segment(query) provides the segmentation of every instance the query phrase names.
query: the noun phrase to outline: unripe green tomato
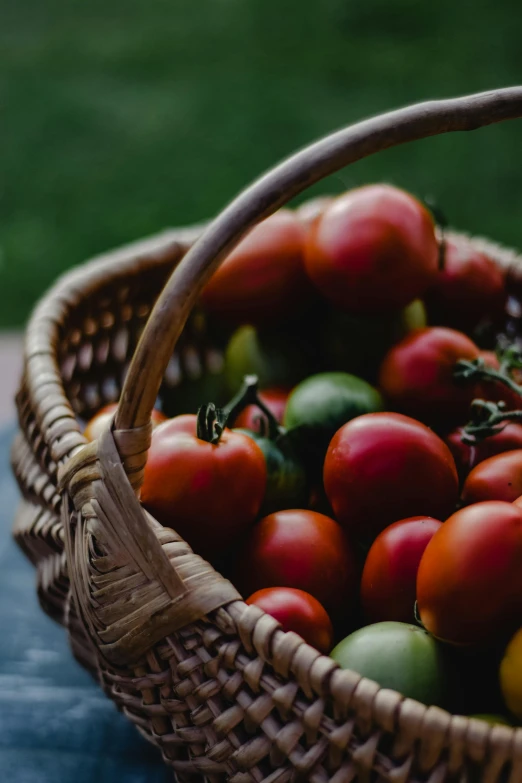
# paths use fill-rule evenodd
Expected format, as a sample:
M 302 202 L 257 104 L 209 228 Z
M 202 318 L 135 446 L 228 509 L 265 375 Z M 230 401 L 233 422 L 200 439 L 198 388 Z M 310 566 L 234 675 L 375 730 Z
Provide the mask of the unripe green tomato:
M 249 430 L 240 428 L 234 431 L 244 433 L 253 439 L 260 448 L 265 457 L 267 468 L 267 482 L 265 494 L 260 513 L 264 516 L 279 510 L 306 507 L 308 499 L 308 490 L 306 474 L 304 468 L 293 452 L 290 444 L 278 443 Z
M 283 421 L 284 425 L 288 430 L 303 426 L 320 430 L 331 437 L 344 424 L 356 417 L 368 413 L 381 411 L 384 405 L 380 392 L 362 379 L 347 373 L 331 372 L 310 376 L 300 383 L 291 393 L 288 399 Z
M 382 622 L 361 628 L 348 636 L 335 647 L 330 656 L 344 669 L 350 669 L 378 683 L 382 687 L 397 691 L 408 697 L 429 705 L 444 706 L 447 696 L 447 677 L 441 645 L 430 635 L 420 627 L 398 622 Z

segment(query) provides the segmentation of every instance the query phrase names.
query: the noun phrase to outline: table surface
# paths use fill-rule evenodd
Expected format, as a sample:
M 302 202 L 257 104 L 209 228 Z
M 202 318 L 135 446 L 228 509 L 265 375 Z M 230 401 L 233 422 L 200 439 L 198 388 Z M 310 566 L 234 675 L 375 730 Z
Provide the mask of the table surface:
M 14 429 L 4 427 L 0 432 L 0 613 L 2 620 L 0 638 L 0 779 L 14 783 L 163 783 L 171 783 L 172 777 L 157 752 L 116 709 L 75 661 L 70 652 L 65 632 L 41 611 L 36 599 L 34 570 L 11 539 L 11 526 L 18 499 L 18 491 L 9 467 L 9 449 Z

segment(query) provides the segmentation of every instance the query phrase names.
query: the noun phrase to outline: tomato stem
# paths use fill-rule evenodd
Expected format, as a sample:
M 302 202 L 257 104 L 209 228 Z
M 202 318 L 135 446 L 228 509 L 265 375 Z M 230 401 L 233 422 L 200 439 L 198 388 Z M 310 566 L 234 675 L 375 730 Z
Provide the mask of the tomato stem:
M 522 387 L 513 380 L 509 373 L 514 369 L 522 368 L 522 357 L 520 349 L 515 345 L 509 344 L 504 347 L 498 346 L 497 353 L 500 364 L 499 370 L 487 366 L 481 356 L 473 361 L 461 360 L 455 365 L 454 374 L 455 379 L 463 381 L 484 381 L 492 383 L 500 383 L 522 398 Z M 474 445 L 489 437 L 493 436 L 501 432 L 509 422 L 522 421 L 522 410 L 507 410 L 504 402 L 494 402 L 477 399 L 472 402 L 470 422 L 464 427 L 462 442 L 469 445 Z
M 263 414 L 265 418 L 259 417 L 260 421 L 259 433 L 263 435 L 267 435 L 270 440 L 275 440 L 281 435 L 283 431 L 274 415 L 259 397 L 258 390 L 258 377 L 255 375 L 245 375 L 242 386 L 239 391 L 223 409 L 226 415 L 227 419 L 233 422 L 242 411 L 249 405 L 256 405 Z
M 456 363 L 454 371 L 454 377 L 459 380 L 466 381 L 475 381 L 498 382 L 503 384 L 518 395 L 522 397 L 522 387 L 510 378 L 506 370 L 510 369 L 513 365 L 511 363 L 503 364 L 503 369 L 499 370 L 486 366 L 483 357 L 471 361 L 467 360 L 461 360 Z
M 197 414 L 197 437 L 202 440 L 215 445 L 219 443 L 227 422 L 227 416 L 224 410 L 216 407 L 213 403 L 209 403 L 200 407 Z
M 471 413 L 471 420 L 463 429 L 462 442 L 471 445 L 475 445 L 485 439 L 501 432 L 509 422 L 522 422 L 522 410 L 513 410 L 509 411 L 505 410 L 505 404 L 501 402 L 497 403 L 481 400 L 474 400 L 472 404 Z

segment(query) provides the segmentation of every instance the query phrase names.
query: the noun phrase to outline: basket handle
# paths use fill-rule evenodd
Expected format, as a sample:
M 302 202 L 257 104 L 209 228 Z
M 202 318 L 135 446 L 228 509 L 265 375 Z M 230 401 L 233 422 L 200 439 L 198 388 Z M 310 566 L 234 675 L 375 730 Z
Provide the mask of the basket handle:
M 418 139 L 453 131 L 467 131 L 505 120 L 522 116 L 522 86 L 517 86 L 453 99 L 420 103 L 365 120 L 329 135 L 296 153 L 265 174 L 242 192 L 214 219 L 176 267 L 156 303 L 139 342 L 126 378 L 115 417 L 115 430 L 142 429 L 148 425 L 165 370 L 184 325 L 202 289 L 225 256 L 234 248 L 249 229 L 310 186 L 344 166 L 388 148 Z

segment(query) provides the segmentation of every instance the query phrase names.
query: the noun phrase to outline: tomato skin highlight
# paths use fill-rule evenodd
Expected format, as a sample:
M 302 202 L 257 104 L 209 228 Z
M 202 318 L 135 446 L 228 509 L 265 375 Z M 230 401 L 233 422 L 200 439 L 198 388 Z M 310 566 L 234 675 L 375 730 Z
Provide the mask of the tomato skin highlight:
M 389 620 L 408 623 L 414 622 L 414 607 L 416 596 L 416 579 L 420 560 L 429 541 L 441 526 L 441 522 L 430 517 L 413 517 L 396 522 L 382 531 L 371 546 L 365 562 L 361 584 L 361 601 L 366 619 L 372 623 Z
M 109 422 L 113 416 L 117 408 L 117 403 L 110 403 L 101 409 L 90 419 L 85 428 L 83 433 L 88 441 L 93 441 L 100 437 L 105 430 Z M 155 408 L 152 412 L 151 417 L 152 426 L 155 428 L 167 420 L 167 418 L 162 412 Z
M 304 591 L 292 588 L 282 587 L 273 587 L 260 590 L 249 597 L 245 602 L 249 605 L 256 605 L 279 622 L 284 632 L 293 631 L 302 637 L 306 642 L 325 654 L 331 650 L 333 642 L 333 627 L 330 619 L 325 609 L 314 597 Z
M 310 593 L 323 605 L 327 612 L 341 611 L 347 616 L 355 606 L 358 576 L 358 569 L 352 545 L 343 530 L 333 519 L 314 511 L 294 509 L 276 512 L 265 517 L 252 529 L 236 561 L 236 577 L 232 580 L 245 596 L 265 587 L 293 587 Z
M 198 554 L 210 558 L 232 546 L 255 519 L 264 497 L 267 473 L 265 459 L 261 450 L 253 440 L 245 435 L 225 429 L 218 444 L 213 444 L 182 432 L 169 433 L 168 429 L 158 434 L 153 433 L 141 491 L 141 503 L 162 524 L 177 531 Z
M 461 427 L 457 428 L 444 438 L 444 440 L 452 453 L 456 463 L 459 475 L 463 480 L 473 468 L 490 457 L 515 450 L 522 449 L 522 424 L 510 421 L 502 431 L 495 435 L 486 438 L 477 444 L 471 445 L 461 442 L 465 430 Z
M 374 184 L 351 190 L 333 200 L 311 225 L 306 244 L 305 264 L 308 275 L 320 292 L 337 306 L 354 312 L 373 313 L 401 308 L 424 294 L 437 275 L 438 261 L 438 246 L 432 218 L 428 210 L 410 194 L 386 184 Z
M 510 503 L 514 502 L 522 493 L 522 448 L 493 456 L 483 461 L 470 472 L 464 484 L 461 499 L 465 505 L 491 500 L 504 501 Z
M 267 407 L 279 423 L 282 422 L 287 400 L 290 393 L 291 389 L 279 388 L 266 388 L 258 392 L 259 398 Z M 229 422 L 229 426 L 248 429 L 255 432 L 259 431 L 259 418 L 264 418 L 262 411 L 255 405 L 248 405 L 236 418 L 234 422 Z
M 485 644 L 515 630 L 519 622 L 522 609 L 522 510 L 513 505 L 500 501 L 488 501 L 469 506 L 458 511 L 447 520 L 429 542 L 421 559 L 417 577 L 417 604 L 421 622 L 428 631 L 441 640 L 457 645 L 476 645 Z
M 256 325 L 270 323 L 275 319 L 283 319 L 299 310 L 304 309 L 313 295 L 313 290 L 307 278 L 304 266 L 304 249 L 305 229 L 293 211 L 286 209 L 281 209 L 255 226 L 232 252 L 225 259 L 205 287 L 200 298 L 203 309 L 231 323 Z
M 486 316 L 497 322 L 503 316 L 506 302 L 506 293 L 504 275 L 498 264 L 483 253 L 474 248 L 468 240 L 451 238 L 446 240 L 444 269 L 440 271 L 425 298 L 430 324 L 441 324 L 468 332 L 474 329 Z
M 346 530 L 366 540 L 370 540 L 391 523 L 415 515 L 424 515 L 443 520 L 453 511 L 458 497 L 458 476 L 453 458 L 447 446 L 425 425 L 402 414 L 390 413 L 371 413 L 354 419 L 339 429 L 329 445 L 324 464 L 324 487 L 336 518 Z
M 479 357 L 479 349 L 467 336 L 454 330 L 441 327 L 428 327 L 414 331 L 390 349 L 380 368 L 379 383 L 381 390 L 394 409 L 427 423 L 443 422 L 446 426 L 466 421 L 470 405 L 476 395 L 473 386 L 457 383 L 453 376 L 456 362 L 461 359 L 472 360 Z

